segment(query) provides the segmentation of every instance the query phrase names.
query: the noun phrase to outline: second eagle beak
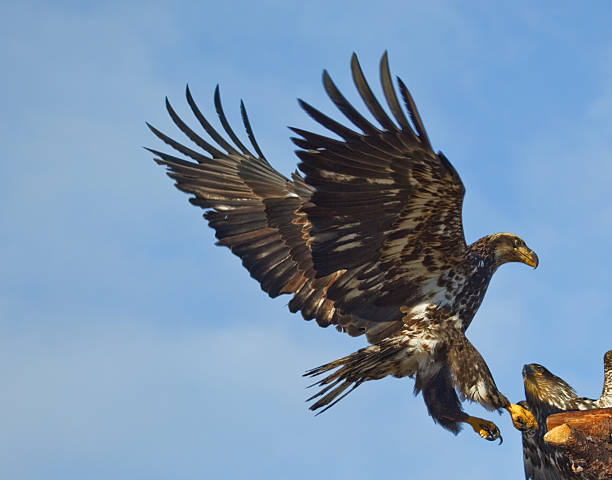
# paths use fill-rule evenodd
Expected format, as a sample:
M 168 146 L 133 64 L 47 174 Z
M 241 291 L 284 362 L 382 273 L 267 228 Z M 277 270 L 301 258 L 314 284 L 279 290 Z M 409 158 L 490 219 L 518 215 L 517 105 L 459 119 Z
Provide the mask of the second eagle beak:
M 534 268 L 534 269 L 538 267 L 539 261 L 538 256 L 531 250 L 526 247 L 521 247 L 516 250 L 520 257 L 522 262 Z

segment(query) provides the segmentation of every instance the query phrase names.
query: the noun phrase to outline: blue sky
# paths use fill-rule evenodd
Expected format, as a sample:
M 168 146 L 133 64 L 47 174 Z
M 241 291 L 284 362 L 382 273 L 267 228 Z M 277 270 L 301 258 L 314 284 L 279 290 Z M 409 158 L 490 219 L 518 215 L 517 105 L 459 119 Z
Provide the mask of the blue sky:
M 522 236 L 541 258 L 536 272 L 521 264 L 504 266 L 497 274 L 467 335 L 486 359 L 501 390 L 513 401 L 522 399 L 522 364 L 540 362 L 575 386 L 581 395 L 599 396 L 603 353 L 611 347 L 612 141 L 612 10 L 607 2 L 591 2 L 577 10 L 575 2 L 469 2 L 344 2 L 223 2 L 136 3 L 26 2 L 5 6 L 0 32 L 3 92 L 0 227 L 3 273 L 0 282 L 0 477 L 18 479 L 370 478 L 375 477 L 521 479 L 520 437 L 508 420 L 468 404 L 467 411 L 496 421 L 505 437 L 503 447 L 485 442 L 468 430 L 455 437 L 434 425 L 408 379 L 387 379 L 366 384 L 325 415 L 314 418 L 306 408 L 303 371 L 361 348 L 365 343 L 305 322 L 285 309 L 288 298 L 268 299 L 228 250 L 213 247 L 213 232 L 141 146 L 161 147 L 144 126 L 145 120 L 178 137 L 162 107 L 167 94 L 180 113 L 186 113 L 183 91 L 187 81 L 203 112 L 213 116 L 212 91 L 219 82 L 229 118 L 239 127 L 238 101 L 244 97 L 260 146 L 280 172 L 288 174 L 297 164 L 286 125 L 316 128 L 294 101 L 298 96 L 335 115 L 319 81 L 325 67 L 350 99 L 357 99 L 350 83 L 349 54 L 357 51 L 366 74 L 375 86 L 379 56 L 388 49 L 392 70 L 406 81 L 416 100 L 434 147 L 443 151 L 459 171 L 467 188 L 463 217 L 468 242 L 495 231 L 512 231 Z

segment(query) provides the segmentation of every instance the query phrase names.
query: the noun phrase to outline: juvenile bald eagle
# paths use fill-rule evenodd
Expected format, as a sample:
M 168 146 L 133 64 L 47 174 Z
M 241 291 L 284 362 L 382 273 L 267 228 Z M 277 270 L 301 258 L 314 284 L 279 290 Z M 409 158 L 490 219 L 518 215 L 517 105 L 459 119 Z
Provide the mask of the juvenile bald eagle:
M 365 335 L 371 345 L 343 358 L 306 372 L 312 376 L 331 372 L 317 384 L 324 388 L 313 397 L 312 410 L 329 408 L 364 381 L 383 378 L 388 375 L 415 377 L 415 392 L 421 391 L 433 420 L 456 434 L 464 422 L 489 441 L 501 437 L 494 423 L 467 415 L 462 409 L 458 394 L 491 410 L 508 409 L 516 427 L 533 425 L 534 418 L 499 392 L 484 360 L 464 335 L 478 309 L 494 272 L 505 262 L 521 262 L 536 268 L 539 259 L 520 237 L 509 233 L 490 234 L 467 246 L 462 227 L 462 204 L 465 190 L 459 175 L 442 153 L 434 153 L 413 100 L 404 83 L 398 78 L 399 88 L 408 116 L 404 113 L 392 83 L 386 52 L 380 62 L 380 80 L 391 118 L 369 88 L 355 54 L 350 65 L 357 90 L 378 126 L 366 119 L 341 94 L 326 71 L 323 75 L 324 88 L 332 101 L 358 130 L 344 126 L 300 99 L 299 103 L 309 116 L 337 136 L 338 140 L 293 127 L 302 176 L 296 172 L 288 180 L 270 165 L 256 142 L 242 101 L 241 115 L 254 152 L 250 152 L 227 123 L 217 87 L 213 100 L 226 137 L 219 134 L 200 111 L 187 88 L 187 102 L 202 128 L 216 145 L 204 139 L 180 119 L 166 99 L 167 111 L 176 125 L 201 151 L 184 146 L 149 125 L 151 132 L 185 157 L 181 158 L 153 150 L 157 163 L 166 166 L 178 189 L 193 195 L 190 202 L 206 210 L 204 216 L 215 230 L 219 245 L 228 246 L 271 298 L 283 294 L 293 295 L 288 308 L 325 327 L 331 325 L 353 336 Z
M 597 399 L 591 399 L 584 397 L 578 397 L 574 389 L 562 379 L 553 374 L 543 366 L 536 364 L 525 365 L 523 369 L 523 375 L 526 400 L 520 404 L 530 410 L 534 415 L 537 421 L 538 427 L 523 430 L 522 435 L 525 478 L 529 480 L 576 480 L 576 474 L 572 471 L 570 461 L 558 449 L 550 446 L 542 439 L 547 430 L 546 421 L 548 416 L 557 413 L 574 410 L 588 410 L 596 408 L 612 407 L 612 349 L 604 355 L 604 383 L 601 396 Z

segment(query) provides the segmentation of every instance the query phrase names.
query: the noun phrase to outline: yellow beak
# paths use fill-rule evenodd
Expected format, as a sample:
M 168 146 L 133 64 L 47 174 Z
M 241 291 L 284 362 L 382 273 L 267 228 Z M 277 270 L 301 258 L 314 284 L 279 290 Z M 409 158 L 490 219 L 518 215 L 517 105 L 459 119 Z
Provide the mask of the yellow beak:
M 525 247 L 521 247 L 516 250 L 520 257 L 522 262 L 534 268 L 534 269 L 538 267 L 539 261 L 538 256 L 531 250 Z

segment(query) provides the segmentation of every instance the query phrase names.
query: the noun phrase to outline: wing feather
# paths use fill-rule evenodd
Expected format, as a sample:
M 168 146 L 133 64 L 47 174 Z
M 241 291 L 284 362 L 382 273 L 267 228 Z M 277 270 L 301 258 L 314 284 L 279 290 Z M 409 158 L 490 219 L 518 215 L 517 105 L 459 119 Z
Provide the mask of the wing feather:
M 220 97 L 219 85 L 217 85 L 215 89 L 214 96 L 214 102 L 216 111 L 223 128 L 227 134 L 244 155 L 252 157 L 253 156 L 249 151 L 242 143 L 234 132 L 226 118 L 222 105 Z
M 442 154 L 434 154 L 412 97 L 401 80 L 399 86 L 408 115 L 404 113 L 394 89 L 385 52 L 380 62 L 380 78 L 385 100 L 392 116 L 388 115 L 368 84 L 356 56 L 351 59 L 352 76 L 358 92 L 367 108 L 379 125 L 368 120 L 344 97 L 327 72 L 322 73 L 324 86 L 331 100 L 357 130 L 343 125 L 304 101 L 298 101 L 309 116 L 339 138 L 332 138 L 293 127 L 303 178 L 296 171 L 289 180 L 271 167 L 256 140 L 244 104 L 240 103 L 241 117 L 254 154 L 242 143 L 230 125 L 223 109 L 218 85 L 214 93 L 214 106 L 226 137 L 220 134 L 203 115 L 187 87 L 187 102 L 199 124 L 211 140 L 205 140 L 181 119 L 167 100 L 166 107 L 174 124 L 201 152 L 180 143 L 150 125 L 151 132 L 186 158 L 152 150 L 158 163 L 166 166 L 178 189 L 192 195 L 190 202 L 206 210 L 205 217 L 215 230 L 219 245 L 226 246 L 242 259 L 243 264 L 269 295 L 293 294 L 288 308 L 323 326 L 335 325 L 352 335 L 366 334 L 370 342 L 394 333 L 402 326 L 402 309 L 433 298 L 440 290 L 437 284 L 440 277 L 456 267 L 466 250 L 461 220 L 461 211 L 464 188 L 455 170 Z
M 371 321 L 388 322 L 401 322 L 400 306 L 409 307 L 431 300 L 440 293 L 439 280 L 462 264 L 467 251 L 461 219 L 464 187 L 454 168 L 442 154 L 434 154 L 416 106 L 405 85 L 400 81 L 399 86 L 410 121 L 401 107 L 391 81 L 386 52 L 381 60 L 380 73 L 382 87 L 388 106 L 399 125 L 395 125 L 376 98 L 366 81 L 356 56 L 351 57 L 351 71 L 358 92 L 380 127 L 373 125 L 350 104 L 335 85 L 326 71 L 323 76 L 324 86 L 331 100 L 350 122 L 364 133 L 359 134 L 333 120 L 305 102 L 300 103 L 313 119 L 345 140 L 341 141 L 300 129 L 292 130 L 302 138 L 293 141 L 302 149 L 296 152 L 301 161 L 299 167 L 314 190 L 309 203 L 304 209 L 311 223 L 313 265 L 317 276 L 325 276 L 342 269 L 348 270 L 327 292 L 329 298 L 342 313 Z
M 397 131 L 397 127 L 392 121 L 382 107 L 371 90 L 361 68 L 355 53 L 353 53 L 351 60 L 351 69 L 354 82 L 365 104 L 369 110 L 386 131 Z
M 365 133 L 376 134 L 381 131 L 377 128 L 361 115 L 345 98 L 338 89 L 332 80 L 327 71 L 323 71 L 323 84 L 328 95 L 338 108 L 351 122 Z
M 524 470 L 526 480 L 560 480 L 566 478 L 566 474 L 561 473 L 569 468 L 568 461 L 559 450 L 549 446 L 542 440 L 539 440 L 533 435 L 523 433 L 522 437 Z
M 147 123 L 152 132 L 162 141 L 186 157 L 182 158 L 152 149 L 147 149 L 155 155 L 156 162 L 167 167 L 169 176 L 175 180 L 178 189 L 192 195 L 190 202 L 206 210 L 204 216 L 215 231 L 218 245 L 225 246 L 242 259 L 243 265 L 272 298 L 282 294 L 293 294 L 288 308 L 293 312 L 301 311 L 303 317 L 308 320 L 315 319 L 320 326 L 335 325 L 353 335 L 360 335 L 366 332 L 368 327 L 375 324 L 341 314 L 327 297 L 327 289 L 345 272 L 336 271 L 327 276 L 315 278 L 310 247 L 310 223 L 302 207 L 309 202 L 313 190 L 296 171 L 289 180 L 272 168 L 265 158 L 256 140 L 243 103 L 239 105 L 245 129 L 255 153 L 251 153 L 230 126 L 222 106 L 218 86 L 215 90 L 214 103 L 222 127 L 229 138 L 225 139 L 210 123 L 201 112 L 187 86 L 186 91 L 187 102 L 201 127 L 218 147 L 204 139 L 182 120 L 166 98 L 166 107 L 173 122 L 184 135 L 205 152 L 199 152 L 180 143 Z
M 410 124 L 403 111 L 398 100 L 391 78 L 387 52 L 385 52 L 382 57 L 380 63 L 380 78 L 385 98 L 391 111 L 404 132 L 409 135 L 412 135 L 414 140 L 416 140 L 416 138 L 413 134 Z M 358 63 L 357 58 L 355 61 Z
M 229 154 L 240 154 L 237 150 L 218 133 L 206 119 L 199 109 L 192 96 L 188 86 L 186 86 L 186 99 L 194 115 L 208 135 L 220 146 L 226 150 Z

